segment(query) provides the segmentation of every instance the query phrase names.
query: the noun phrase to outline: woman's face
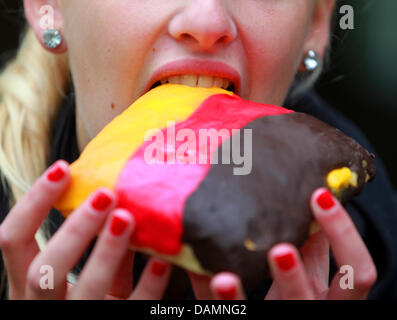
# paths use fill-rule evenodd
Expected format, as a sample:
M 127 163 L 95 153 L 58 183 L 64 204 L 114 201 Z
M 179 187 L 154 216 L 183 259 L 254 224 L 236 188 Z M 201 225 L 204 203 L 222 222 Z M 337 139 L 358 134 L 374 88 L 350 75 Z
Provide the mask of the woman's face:
M 31 12 L 43 5 L 52 5 L 55 11 L 55 26 L 61 30 L 65 40 L 64 50 L 68 52 L 72 76 L 76 92 L 77 120 L 79 146 L 81 150 L 102 128 L 143 94 L 153 73 L 167 63 L 182 59 L 190 58 L 223 62 L 236 70 L 241 79 L 240 97 L 253 101 L 277 105 L 282 104 L 289 88 L 307 50 L 313 49 L 322 54 L 328 40 L 330 17 L 335 0 L 167 0 L 51 0 L 25 0 L 25 12 L 39 39 L 44 31 L 37 26 L 40 16 Z

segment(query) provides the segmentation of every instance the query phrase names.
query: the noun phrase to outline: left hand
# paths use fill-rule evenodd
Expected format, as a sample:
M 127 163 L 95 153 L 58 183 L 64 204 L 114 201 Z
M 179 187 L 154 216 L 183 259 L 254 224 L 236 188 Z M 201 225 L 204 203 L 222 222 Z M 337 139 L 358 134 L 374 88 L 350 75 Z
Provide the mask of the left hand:
M 347 299 L 365 299 L 377 278 L 377 271 L 369 252 L 349 215 L 335 197 L 330 194 L 325 188 L 319 188 L 313 192 L 310 202 L 311 208 L 315 218 L 322 229 L 311 235 L 304 245 L 299 250 L 290 244 L 284 243 L 277 244 L 269 250 L 268 257 L 273 282 L 267 294 L 265 299 L 292 299 L 296 300 L 313 299 L 336 299 L 340 300 Z M 211 278 L 188 273 L 197 299 L 246 299 L 239 276 L 228 272 L 222 272 Z M 338 269 L 345 264 L 351 266 L 354 273 L 353 289 L 342 289 L 340 285 L 341 273 L 336 273 L 329 287 L 329 249 L 330 245 L 333 252 Z

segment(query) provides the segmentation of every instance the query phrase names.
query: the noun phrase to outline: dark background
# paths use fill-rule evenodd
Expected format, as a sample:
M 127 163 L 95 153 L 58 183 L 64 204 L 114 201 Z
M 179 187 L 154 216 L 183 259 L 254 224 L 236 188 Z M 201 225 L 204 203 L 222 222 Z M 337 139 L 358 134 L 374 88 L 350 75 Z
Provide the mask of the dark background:
M 395 188 L 397 188 L 397 144 L 395 140 L 397 136 L 397 109 L 396 102 L 397 78 L 397 0 L 343 0 L 337 2 L 336 18 L 340 18 L 339 9 L 343 4 L 350 4 L 354 9 L 354 30 L 342 30 L 337 22 L 332 39 L 331 62 L 316 87 L 321 96 L 355 122 L 365 133 L 374 146 L 377 152 L 382 158 L 391 177 Z M 0 0 L 0 66 L 9 58 L 13 56 L 20 40 L 20 32 L 23 25 L 23 14 L 19 0 Z

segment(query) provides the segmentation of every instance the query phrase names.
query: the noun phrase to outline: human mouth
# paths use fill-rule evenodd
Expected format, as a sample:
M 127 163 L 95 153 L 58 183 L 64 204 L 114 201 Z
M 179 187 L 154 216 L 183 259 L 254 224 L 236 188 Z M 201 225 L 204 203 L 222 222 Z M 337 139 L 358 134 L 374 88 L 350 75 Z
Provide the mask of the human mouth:
M 198 87 L 207 88 L 216 87 L 235 92 L 235 88 L 233 83 L 229 80 L 224 78 L 218 77 L 214 77 L 196 74 L 186 74 L 184 75 L 178 75 L 165 78 L 158 81 L 153 85 L 151 89 L 152 89 L 162 84 L 166 84 L 166 83 L 187 85 L 191 87 Z
M 187 85 L 193 87 L 202 87 L 207 88 L 216 87 L 231 91 L 239 95 L 240 87 L 240 74 L 234 68 L 223 62 L 219 61 L 206 60 L 188 59 L 183 59 L 172 62 L 165 65 L 156 70 L 148 82 L 145 89 L 144 93 L 160 85 L 168 83 Z

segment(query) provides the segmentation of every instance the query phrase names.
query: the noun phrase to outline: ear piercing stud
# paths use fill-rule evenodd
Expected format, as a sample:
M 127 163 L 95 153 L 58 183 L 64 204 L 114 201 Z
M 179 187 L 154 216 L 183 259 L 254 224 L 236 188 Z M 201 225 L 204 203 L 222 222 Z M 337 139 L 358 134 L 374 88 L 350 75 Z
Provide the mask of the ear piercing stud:
M 51 48 L 49 49 L 54 49 L 60 46 L 62 42 L 62 36 L 58 29 L 49 29 L 45 31 L 43 35 L 43 41 L 46 47 Z
M 304 60 L 304 64 L 307 71 L 312 72 L 316 70 L 319 66 L 319 56 L 317 52 L 313 50 L 309 50 Z

